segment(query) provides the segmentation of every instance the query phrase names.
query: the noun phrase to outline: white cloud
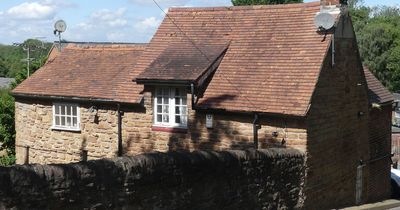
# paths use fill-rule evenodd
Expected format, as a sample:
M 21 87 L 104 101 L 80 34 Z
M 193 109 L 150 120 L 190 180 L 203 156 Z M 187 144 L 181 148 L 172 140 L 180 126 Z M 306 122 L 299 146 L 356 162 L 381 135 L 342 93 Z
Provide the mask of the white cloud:
M 61 8 L 77 8 L 78 6 L 77 4 L 73 3 L 68 0 L 41 0 L 42 4 L 47 5 L 56 6 L 54 7 Z
M 21 4 L 13 7 L 7 10 L 6 15 L 13 19 L 48 19 L 54 17 L 56 13 L 56 7 L 53 5 L 48 5 L 42 4 L 38 2 L 33 2 L 31 3 L 25 2 Z
M 92 14 L 88 24 L 93 24 L 100 25 L 98 24 L 106 25 L 112 27 L 120 27 L 125 26 L 128 22 L 125 18 L 124 16 L 126 12 L 126 8 L 120 8 L 115 11 L 107 10 L 109 9 L 104 9 L 97 11 L 93 13 Z
M 74 41 L 104 41 L 121 42 L 125 42 L 134 34 L 133 27 L 133 21 L 128 16 L 126 8 L 120 8 L 115 10 L 105 9 L 98 10 L 92 13 L 89 18 L 71 27 L 69 31 L 68 29 L 64 35 L 67 40 Z
M 186 4 L 190 0 L 156 0 L 156 1 L 159 5 L 164 7 L 167 6 L 182 6 Z M 131 0 L 129 1 L 136 4 L 145 5 L 154 5 L 155 3 L 151 0 Z
M 161 21 L 162 20 L 155 18 L 157 17 L 148 17 L 150 18 L 145 18 L 145 19 L 141 21 L 136 24 L 135 25 L 136 28 L 141 30 L 146 31 L 150 29 L 154 29 L 158 27 L 160 25 Z

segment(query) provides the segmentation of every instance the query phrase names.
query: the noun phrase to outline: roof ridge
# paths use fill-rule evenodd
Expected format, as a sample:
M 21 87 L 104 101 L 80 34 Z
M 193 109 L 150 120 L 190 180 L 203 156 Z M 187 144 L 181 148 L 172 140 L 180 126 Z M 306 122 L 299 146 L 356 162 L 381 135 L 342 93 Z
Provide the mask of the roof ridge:
M 62 41 L 61 44 L 74 44 L 91 45 L 111 45 L 113 44 L 118 45 L 146 45 L 149 43 L 144 43 L 126 42 L 87 42 L 69 41 Z M 54 44 L 59 44 L 59 41 L 54 41 Z
M 210 12 L 215 11 L 225 11 L 236 10 L 234 11 L 241 10 L 247 10 L 252 9 L 250 10 L 259 9 L 276 9 L 297 8 L 302 8 L 305 6 L 320 6 L 320 2 L 318 1 L 313 1 L 315 2 L 299 3 L 283 4 L 263 5 L 257 5 L 237 6 L 227 6 L 207 7 L 173 7 L 169 8 L 168 12 L 181 12 L 186 11 L 184 12 L 197 11 L 202 11 L 202 12 L 206 11 Z
M 107 44 L 99 43 L 94 44 L 92 43 L 66 43 L 63 48 L 64 49 L 77 50 L 83 50 L 87 51 L 91 50 L 95 51 L 96 50 L 105 50 L 110 51 L 115 50 L 119 51 L 137 49 L 143 49 L 147 47 L 147 44 L 132 44 L 122 43 L 124 44 L 118 43 L 111 43 Z

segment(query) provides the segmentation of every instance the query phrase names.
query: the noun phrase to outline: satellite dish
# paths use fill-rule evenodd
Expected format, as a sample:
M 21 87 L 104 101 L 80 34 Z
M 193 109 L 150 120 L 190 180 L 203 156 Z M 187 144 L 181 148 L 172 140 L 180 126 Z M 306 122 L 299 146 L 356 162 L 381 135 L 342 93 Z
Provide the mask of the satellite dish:
M 57 20 L 59 21 L 56 21 L 55 26 L 54 24 L 55 31 L 60 32 L 58 33 L 65 32 L 67 26 L 65 21 L 61 20 Z
M 322 13 L 319 13 L 315 16 L 314 23 L 317 28 L 327 30 L 331 29 L 334 26 L 335 22 L 335 18 L 332 14 L 324 12 L 320 12 Z

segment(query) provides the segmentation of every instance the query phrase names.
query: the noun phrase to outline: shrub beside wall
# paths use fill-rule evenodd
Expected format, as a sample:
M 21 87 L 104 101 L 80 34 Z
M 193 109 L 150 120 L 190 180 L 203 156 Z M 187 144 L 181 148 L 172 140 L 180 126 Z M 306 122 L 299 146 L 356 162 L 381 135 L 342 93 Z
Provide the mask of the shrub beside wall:
M 6 167 L 0 167 L 0 209 L 82 209 L 86 208 L 103 209 L 249 209 L 285 209 L 302 208 L 304 199 L 303 189 L 305 172 L 305 165 L 304 154 L 292 149 L 269 149 L 259 150 L 213 152 L 191 152 L 151 153 L 131 157 L 97 160 L 71 164 L 33 165 Z

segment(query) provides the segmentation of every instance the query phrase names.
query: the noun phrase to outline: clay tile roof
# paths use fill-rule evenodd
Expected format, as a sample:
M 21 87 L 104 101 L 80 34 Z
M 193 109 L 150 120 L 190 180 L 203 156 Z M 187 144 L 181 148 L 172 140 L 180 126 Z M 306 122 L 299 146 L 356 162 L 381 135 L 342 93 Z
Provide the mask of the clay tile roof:
M 369 102 L 372 103 L 378 103 L 380 104 L 390 102 L 394 100 L 393 94 L 385 87 L 383 85 L 370 71 L 367 67 L 364 66 L 364 72 L 367 83 L 368 89 Z
M 259 6 L 221 7 L 213 8 L 172 8 L 160 26 L 149 45 L 141 56 L 131 74 L 137 75 L 146 69 L 151 68 L 156 58 L 163 57 L 163 53 L 170 47 L 189 40 L 194 43 L 191 47 L 190 53 L 194 54 L 202 43 L 213 43 L 230 42 L 229 46 L 209 85 L 198 103 L 199 107 L 205 107 L 235 111 L 249 111 L 304 116 L 308 107 L 320 70 L 324 58 L 330 43 L 331 35 L 324 39 L 324 35 L 317 32 L 313 22 L 316 13 L 320 11 L 320 2 L 311 3 Z M 126 82 L 120 84 L 120 89 L 124 91 Z
M 182 42 L 167 46 L 163 51 L 135 80 L 164 80 L 187 81 L 195 81 L 200 78 L 225 51 L 228 47 L 228 43 L 200 43 L 197 49 L 193 50 L 193 44 L 187 40 L 183 40 Z
M 51 96 L 74 97 L 97 99 L 102 99 L 114 101 L 119 101 L 119 91 L 117 91 L 116 81 L 121 80 L 130 71 L 146 46 L 142 44 L 97 43 L 69 43 L 64 45 L 60 54 L 57 47 L 53 47 L 52 51 L 46 64 L 12 91 L 16 95 L 28 95 Z M 139 102 L 139 94 L 132 94 L 130 101 L 123 102 Z M 135 83 L 130 83 L 131 87 L 137 86 Z

